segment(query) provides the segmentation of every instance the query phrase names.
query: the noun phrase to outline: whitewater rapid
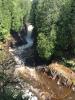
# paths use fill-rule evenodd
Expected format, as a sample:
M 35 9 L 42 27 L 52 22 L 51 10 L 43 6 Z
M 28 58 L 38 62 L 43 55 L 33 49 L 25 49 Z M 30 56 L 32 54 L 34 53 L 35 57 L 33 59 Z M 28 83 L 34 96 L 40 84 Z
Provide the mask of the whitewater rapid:
M 14 49 L 10 47 L 9 46 L 9 51 L 14 58 L 15 62 L 16 60 L 17 65 L 16 66 L 22 65 L 20 66 L 24 65 L 23 59 L 21 59 L 21 54 L 27 49 L 31 47 L 32 47 L 33 43 L 32 35 L 32 31 L 34 27 L 31 25 L 27 25 L 27 33 L 26 40 L 27 44 L 17 47 L 14 48 Z

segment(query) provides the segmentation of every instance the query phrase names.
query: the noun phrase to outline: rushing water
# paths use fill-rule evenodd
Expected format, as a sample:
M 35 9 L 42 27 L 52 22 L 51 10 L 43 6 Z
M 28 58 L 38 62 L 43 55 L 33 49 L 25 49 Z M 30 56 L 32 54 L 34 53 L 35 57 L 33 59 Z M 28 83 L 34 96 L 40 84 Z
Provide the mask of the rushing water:
M 53 80 L 45 73 L 39 70 L 35 70 L 35 68 L 21 67 L 24 66 L 24 62 L 27 60 L 25 60 L 27 55 L 29 54 L 28 49 L 31 48 L 32 44 L 33 46 L 33 39 L 31 38 L 33 26 L 31 25 L 29 25 L 28 28 L 28 32 L 26 38 L 26 42 L 28 43 L 22 46 L 14 48 L 16 49 L 9 48 L 10 53 L 12 54 L 17 64 L 16 66 L 20 68 L 15 68 L 15 72 L 20 75 L 17 77 L 20 77 L 28 83 L 31 87 L 30 86 L 31 91 L 35 93 L 40 100 L 75 100 L 75 92 L 72 92 L 72 90 L 66 87 L 61 85 L 62 86 L 57 85 L 55 80 Z M 25 59 L 21 57 L 24 52 L 25 54 Z M 36 97 L 34 99 L 28 99 L 30 100 L 38 100 L 36 99 L 35 99 Z
M 26 59 L 26 55 L 28 56 L 29 55 L 30 57 L 30 52 L 28 55 L 27 52 L 28 54 L 27 50 L 28 51 L 27 49 L 32 47 L 33 43 L 32 34 L 33 26 L 32 25 L 28 25 L 27 28 L 27 33 L 26 40 L 27 44 L 17 47 L 14 49 L 13 50 L 10 46 L 9 48 L 9 52 L 13 55 L 15 60 L 18 66 L 19 65 L 24 65 Z M 23 53 L 25 53 L 25 58 L 24 58 L 23 54 L 24 55 Z M 22 57 L 22 56 L 23 56 L 23 57 Z

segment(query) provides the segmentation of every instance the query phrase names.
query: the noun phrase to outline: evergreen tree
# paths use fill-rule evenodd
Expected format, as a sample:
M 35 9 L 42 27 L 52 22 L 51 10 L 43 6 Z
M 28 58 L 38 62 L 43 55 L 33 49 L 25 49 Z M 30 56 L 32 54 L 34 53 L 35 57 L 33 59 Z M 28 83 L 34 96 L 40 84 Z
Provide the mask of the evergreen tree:
M 57 52 L 58 50 L 59 54 L 55 53 L 60 56 L 64 56 L 66 53 L 67 55 L 67 53 L 70 47 L 70 51 L 71 50 L 70 46 L 72 45 L 69 45 L 73 43 L 71 43 L 72 41 L 71 30 L 70 26 L 71 28 L 71 12 L 72 8 L 71 10 L 72 1 L 70 0 L 65 0 L 63 5 L 62 5 L 60 10 L 59 19 L 58 19 L 56 24 L 57 28 L 57 39 L 56 52 Z
M 0 0 L 0 41 L 4 39 L 4 38 L 8 38 L 10 35 L 10 30 L 12 30 L 16 32 L 19 32 L 21 29 L 24 23 L 28 20 L 31 7 L 31 1 L 29 0 L 11 0 L 13 1 L 9 0 Z
M 75 1 L 73 0 L 72 0 L 71 11 L 71 26 L 70 24 L 71 32 L 72 40 L 70 44 L 73 52 L 75 55 Z
M 75 1 L 73 0 L 38 0 L 38 3 L 35 8 L 36 8 L 35 13 L 33 13 L 33 18 L 35 21 L 34 25 L 35 27 L 35 31 L 37 39 L 36 42 L 36 49 L 40 57 L 48 59 L 54 54 L 58 56 L 64 56 L 66 52 L 66 55 L 69 50 L 69 54 L 70 53 L 74 51 L 75 44 L 75 40 L 74 31 L 75 33 L 74 26 L 75 26 L 74 19 L 75 17 L 74 16 L 75 12 L 74 14 L 75 5 L 74 7 Z
M 11 3 L 7 0 L 1 0 L 0 3 L 1 1 L 0 6 L 1 4 L 0 9 L 0 14 L 1 12 L 0 17 L 0 37 L 1 39 L 5 37 L 6 38 L 9 36 L 11 24 L 11 12 L 9 10 L 9 3 Z
M 40 57 L 44 58 L 49 59 L 54 52 L 55 45 L 56 41 L 56 26 L 55 24 L 57 20 L 59 14 L 58 10 L 59 12 L 59 9 L 57 9 L 57 5 L 55 5 L 57 2 L 50 0 L 39 0 L 37 5 L 36 6 L 36 11 L 35 22 L 34 27 L 35 25 L 35 30 L 37 38 L 36 45 L 36 49 Z
M 25 21 L 26 23 L 27 19 L 27 18 L 29 14 L 31 4 L 30 0 L 13 0 L 12 2 L 13 6 L 12 11 L 12 24 L 11 29 L 16 31 L 16 32 L 20 31 L 20 30 L 23 25 L 23 21 Z

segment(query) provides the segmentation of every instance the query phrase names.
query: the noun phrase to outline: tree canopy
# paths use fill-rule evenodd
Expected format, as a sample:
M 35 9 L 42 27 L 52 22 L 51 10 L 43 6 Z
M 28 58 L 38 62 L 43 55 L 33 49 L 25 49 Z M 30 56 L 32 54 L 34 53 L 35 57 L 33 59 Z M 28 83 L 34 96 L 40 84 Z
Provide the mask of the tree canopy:
M 35 29 L 36 37 L 36 47 L 35 47 L 40 57 L 48 59 L 51 58 L 52 55 L 61 56 L 65 55 L 65 52 L 67 55 L 68 51 L 70 53 L 74 53 L 75 50 L 73 50 L 75 46 L 74 44 L 75 38 L 74 27 L 75 23 L 74 19 L 75 13 L 74 14 L 75 10 L 75 1 L 73 0 L 36 0 L 37 3 L 35 3 L 35 0 L 34 0 L 33 5 L 33 11 L 36 11 L 34 12 L 33 12 L 33 16 L 32 23 L 33 23 L 35 27 L 34 31 Z M 34 5 L 35 4 L 37 5 Z M 34 9 L 35 7 L 35 10 Z
M 29 0 L 11 0 L 13 1 L 9 0 L 0 0 L 0 40 L 2 40 L 4 38 L 8 37 L 10 34 L 10 30 L 15 30 L 13 31 L 19 32 L 23 25 L 23 23 L 27 21 L 28 20 L 29 12 L 30 14 L 31 1 Z
M 22 28 L 25 23 L 29 21 L 30 22 L 34 25 L 35 41 L 34 40 L 35 48 L 38 54 L 41 58 L 50 59 L 53 55 L 60 56 L 64 56 L 66 54 L 70 53 L 75 54 L 75 19 L 75 1 L 73 0 L 33 0 L 33 2 L 32 2 L 29 0 L 11 0 L 13 1 L 7 0 L 0 0 L 0 40 L 1 42 L 4 38 L 8 38 L 10 35 L 11 30 L 15 33 L 19 32 Z

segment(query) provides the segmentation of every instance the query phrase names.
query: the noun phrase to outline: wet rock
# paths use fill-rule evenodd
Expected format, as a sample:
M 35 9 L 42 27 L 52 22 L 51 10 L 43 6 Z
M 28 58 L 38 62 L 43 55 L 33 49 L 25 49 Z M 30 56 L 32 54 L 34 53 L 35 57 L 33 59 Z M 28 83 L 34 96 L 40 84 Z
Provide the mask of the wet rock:
M 28 90 L 27 90 L 23 93 L 26 93 L 22 95 L 23 100 L 24 99 L 28 97 L 28 100 L 37 100 L 39 99 L 35 96 L 34 95 L 33 93 Z

